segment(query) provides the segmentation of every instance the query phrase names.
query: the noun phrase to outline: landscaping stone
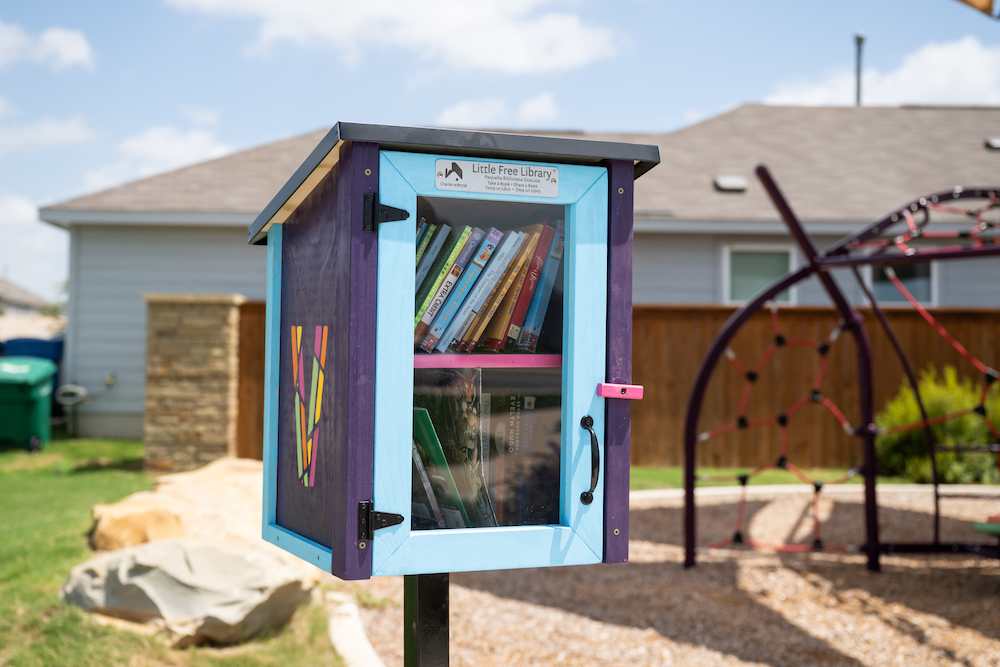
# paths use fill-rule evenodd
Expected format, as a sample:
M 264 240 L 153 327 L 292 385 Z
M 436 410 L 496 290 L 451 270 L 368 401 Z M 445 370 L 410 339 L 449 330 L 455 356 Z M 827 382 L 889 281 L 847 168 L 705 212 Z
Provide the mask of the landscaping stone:
M 168 631 L 176 648 L 205 643 L 228 644 L 239 642 L 255 635 L 266 628 L 279 627 L 287 623 L 298 606 L 308 602 L 313 582 L 302 579 L 302 567 L 284 558 L 263 543 L 259 546 L 240 540 L 221 542 L 185 539 L 164 539 L 99 555 L 72 569 L 60 592 L 63 599 L 86 610 L 139 623 L 153 623 Z

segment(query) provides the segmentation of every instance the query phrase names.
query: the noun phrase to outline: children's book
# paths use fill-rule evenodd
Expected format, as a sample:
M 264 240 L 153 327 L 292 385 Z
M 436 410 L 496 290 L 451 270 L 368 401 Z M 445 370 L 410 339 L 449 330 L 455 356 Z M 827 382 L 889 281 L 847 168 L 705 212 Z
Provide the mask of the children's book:
M 523 242 L 525 235 L 516 231 L 510 231 L 505 234 L 489 262 L 484 269 L 479 279 L 453 319 L 452 323 L 438 342 L 435 348 L 443 352 L 449 349 L 452 345 L 456 347 L 482 307 L 485 301 L 514 257 Z
M 529 271 L 544 225 L 534 225 L 524 230 L 529 235 L 529 239 L 524 245 L 515 265 L 516 273 L 512 273 L 513 280 L 499 304 L 499 306 L 482 333 L 477 344 L 477 349 L 490 352 L 498 352 L 505 342 L 507 329 L 516 303 Z
M 564 247 L 564 222 L 559 220 L 550 248 L 549 255 L 544 265 L 540 279 L 539 285 L 536 289 L 528 308 L 516 348 L 520 352 L 534 352 L 538 342 L 538 335 L 542 327 L 548 305 L 561 263 Z
M 432 265 L 436 259 L 451 231 L 451 227 L 445 224 L 438 226 L 431 238 L 428 232 L 429 243 L 417 266 L 415 280 L 415 291 L 418 291 L 430 270 Z
M 426 308 L 416 327 L 413 344 L 418 345 L 423 339 L 431 324 L 466 269 L 485 235 L 484 231 L 478 228 L 473 228 L 461 252 L 449 268 L 447 274 L 436 291 L 430 299 Z
M 417 442 L 413 440 L 412 457 L 411 528 L 420 529 L 445 528 L 446 525 L 434 491 L 420 455 Z
M 427 410 L 445 458 L 448 463 L 457 491 L 465 509 L 469 527 L 484 527 L 496 525 L 485 481 L 486 474 L 482 467 L 485 457 L 481 451 L 482 437 L 481 407 L 482 385 L 480 369 L 467 368 L 463 369 L 419 369 L 415 371 L 414 405 Z
M 511 315 L 508 325 L 503 346 L 504 352 L 514 352 L 529 304 L 538 285 L 544 265 L 555 231 L 553 227 L 546 225 L 543 229 L 530 264 L 526 268 L 524 275 L 524 281 Z
M 502 274 L 500 279 L 483 304 L 477 317 L 464 336 L 464 340 L 459 346 L 459 351 L 472 351 L 481 336 L 497 312 L 502 301 L 511 288 L 526 260 L 526 254 L 533 237 L 537 241 L 537 237 L 533 232 L 533 228 L 526 231 L 519 231 L 524 237 L 522 244 Z M 540 224 L 533 227 L 540 228 Z
M 437 257 L 431 265 L 427 275 L 415 293 L 415 312 L 419 310 L 427 301 L 428 297 L 435 288 L 435 284 L 439 285 L 447 272 L 447 268 L 456 258 L 461 251 L 460 242 L 463 235 L 468 238 L 469 227 L 465 226 L 452 229 L 445 240 Z M 418 317 L 414 322 L 414 328 L 419 321 Z
M 445 305 L 441 308 L 420 345 L 421 349 L 427 352 L 432 352 L 464 301 L 483 269 L 488 263 L 502 237 L 502 233 L 497 228 L 491 228 L 490 232 L 481 242 L 464 274 L 453 289 Z
M 519 484 L 521 469 L 521 438 L 522 396 L 512 393 L 506 395 L 506 422 L 504 462 L 505 493 L 504 525 L 517 525 L 519 514 Z
M 427 223 L 425 218 L 421 218 L 419 227 L 417 233 L 415 244 L 416 248 L 416 261 L 418 265 L 429 240 L 429 235 L 425 237 L 427 231 L 430 226 L 432 232 L 434 227 L 434 226 Z
M 518 478 L 520 483 L 519 496 L 519 525 L 531 525 L 534 521 L 532 506 L 532 480 L 533 464 L 532 457 L 534 445 L 534 415 L 536 396 L 523 396 L 521 418 L 521 447 Z
M 427 409 L 423 408 L 413 408 L 413 430 L 418 446 L 418 453 L 423 463 L 447 528 L 464 528 L 470 526 L 470 521 L 436 432 Z

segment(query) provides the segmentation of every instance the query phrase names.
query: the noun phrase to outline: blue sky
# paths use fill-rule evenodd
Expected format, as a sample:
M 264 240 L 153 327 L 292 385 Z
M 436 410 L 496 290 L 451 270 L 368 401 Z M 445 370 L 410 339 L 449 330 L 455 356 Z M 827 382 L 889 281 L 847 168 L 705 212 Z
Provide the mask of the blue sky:
M 640 0 L 365 0 L 191 0 L 22 2 L 0 0 L 0 275 L 50 299 L 67 273 L 67 234 L 38 221 L 35 207 L 345 120 L 413 125 L 658 132 L 675 129 L 749 102 L 791 104 L 853 104 L 854 33 L 865 32 L 865 102 L 1000 105 L 1000 24 L 953 0 L 802 2 L 691 2 Z

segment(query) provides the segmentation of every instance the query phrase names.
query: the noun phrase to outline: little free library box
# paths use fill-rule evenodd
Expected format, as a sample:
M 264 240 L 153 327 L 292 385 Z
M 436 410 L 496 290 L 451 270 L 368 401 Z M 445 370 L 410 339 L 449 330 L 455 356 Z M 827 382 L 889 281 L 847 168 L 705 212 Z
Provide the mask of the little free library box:
M 340 123 L 333 128 L 249 228 L 249 243 L 268 245 L 264 439 L 264 538 L 343 579 L 627 561 L 630 399 L 641 398 L 643 388 L 631 385 L 633 181 L 660 162 L 657 146 L 482 132 Z

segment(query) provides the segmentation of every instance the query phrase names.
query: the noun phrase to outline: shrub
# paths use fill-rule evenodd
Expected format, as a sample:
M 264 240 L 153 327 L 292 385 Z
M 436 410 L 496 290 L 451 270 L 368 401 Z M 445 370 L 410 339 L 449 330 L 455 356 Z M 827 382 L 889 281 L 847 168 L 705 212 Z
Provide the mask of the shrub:
M 918 483 L 932 483 L 932 470 L 923 428 L 898 433 L 881 435 L 875 440 L 881 475 L 908 477 Z M 967 379 L 959 381 L 955 367 L 946 366 L 942 377 L 931 367 L 921 373 L 918 385 L 929 419 L 977 407 L 982 387 Z M 995 453 L 940 452 L 937 456 L 938 480 L 944 483 L 1000 483 Z M 991 434 L 982 415 L 974 413 L 930 427 L 936 442 L 941 445 L 970 446 L 996 443 L 997 439 Z M 920 422 L 921 416 L 916 396 L 905 379 L 898 395 L 889 401 L 875 418 L 880 430 Z M 1000 426 L 1000 383 L 993 383 L 985 401 L 986 413 L 993 424 Z

